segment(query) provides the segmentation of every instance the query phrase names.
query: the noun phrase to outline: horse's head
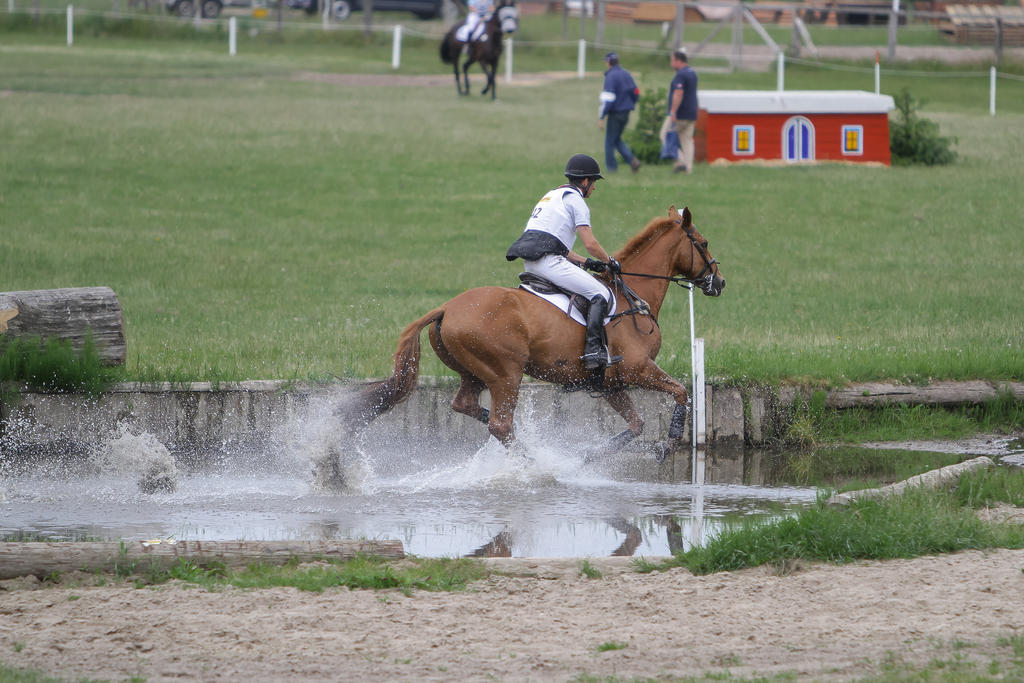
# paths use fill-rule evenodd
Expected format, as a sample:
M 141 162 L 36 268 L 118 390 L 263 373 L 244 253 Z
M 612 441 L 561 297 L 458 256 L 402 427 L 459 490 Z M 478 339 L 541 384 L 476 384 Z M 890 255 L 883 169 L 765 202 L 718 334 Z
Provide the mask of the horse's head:
M 719 296 L 725 286 L 725 281 L 720 272 L 717 261 L 713 257 L 708 248 L 708 242 L 692 224 L 692 216 L 687 206 L 680 215 L 673 204 L 669 210 L 669 219 L 680 226 L 684 236 L 677 252 L 677 259 L 674 269 L 684 277 L 694 282 L 706 296 Z
M 518 17 L 519 13 L 514 0 L 502 0 L 497 5 L 492 19 L 496 21 L 502 33 L 507 34 L 511 34 L 517 31 L 518 27 Z

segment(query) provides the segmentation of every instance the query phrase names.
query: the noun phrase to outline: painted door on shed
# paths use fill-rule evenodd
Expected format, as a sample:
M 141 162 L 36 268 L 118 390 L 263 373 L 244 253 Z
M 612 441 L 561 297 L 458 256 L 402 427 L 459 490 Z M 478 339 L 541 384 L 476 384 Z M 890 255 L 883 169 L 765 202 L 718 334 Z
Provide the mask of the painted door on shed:
M 783 158 L 790 162 L 815 160 L 815 134 L 814 127 L 810 120 L 802 116 L 796 116 L 787 120 L 783 127 L 782 136 Z

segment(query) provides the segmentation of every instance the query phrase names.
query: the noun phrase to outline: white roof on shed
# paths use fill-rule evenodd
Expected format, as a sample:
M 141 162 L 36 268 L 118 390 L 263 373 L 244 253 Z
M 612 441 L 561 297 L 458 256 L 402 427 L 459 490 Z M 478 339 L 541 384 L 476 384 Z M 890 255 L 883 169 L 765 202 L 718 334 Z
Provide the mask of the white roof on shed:
M 895 108 L 893 97 L 887 95 L 878 95 L 865 91 L 838 90 L 834 91 L 796 91 L 710 90 L 698 90 L 698 107 L 712 113 L 774 113 L 799 114 L 822 113 L 886 113 Z

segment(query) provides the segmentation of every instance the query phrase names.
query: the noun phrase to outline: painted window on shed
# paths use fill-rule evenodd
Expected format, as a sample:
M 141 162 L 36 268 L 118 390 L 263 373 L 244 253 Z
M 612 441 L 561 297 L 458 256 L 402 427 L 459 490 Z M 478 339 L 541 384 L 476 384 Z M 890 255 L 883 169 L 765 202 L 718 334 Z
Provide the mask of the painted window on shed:
M 814 127 L 810 120 L 802 116 L 796 116 L 787 120 L 783 127 L 783 159 L 793 162 L 815 159 L 815 138 Z
M 842 126 L 842 134 L 841 147 L 843 155 L 863 155 L 863 141 L 864 133 L 862 125 L 846 125 Z
M 733 155 L 753 155 L 755 152 L 755 129 L 753 125 L 734 125 L 732 138 L 733 142 Z

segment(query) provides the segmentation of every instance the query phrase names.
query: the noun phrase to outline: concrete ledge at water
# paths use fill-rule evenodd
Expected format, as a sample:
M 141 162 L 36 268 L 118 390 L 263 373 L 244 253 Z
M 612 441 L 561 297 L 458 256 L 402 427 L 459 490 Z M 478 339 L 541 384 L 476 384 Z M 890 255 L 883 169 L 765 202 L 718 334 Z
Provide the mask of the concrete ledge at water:
M 26 392 L 0 406 L 0 451 L 41 451 L 60 443 L 62 449 L 71 444 L 84 448 L 111 438 L 121 426 L 153 434 L 177 456 L 232 450 L 265 451 L 275 438 L 301 428 L 313 417 L 331 423 L 334 408 L 343 403 L 347 392 L 363 382 L 318 385 L 290 381 L 256 380 L 230 383 L 155 384 L 126 383 L 96 397 Z M 739 388 L 707 385 L 706 430 L 709 447 L 724 447 L 763 443 L 784 430 L 796 398 L 809 398 L 809 392 L 790 388 Z M 482 443 L 488 436 L 485 425 L 449 409 L 458 384 L 450 378 L 422 378 L 418 389 L 408 400 L 376 421 L 369 429 L 369 438 L 410 438 L 449 443 Z M 593 398 L 582 392 L 566 393 L 548 383 L 523 383 L 517 417 L 526 424 L 545 424 L 566 435 L 576 430 L 590 437 L 617 434 L 625 424 L 604 400 Z M 936 404 L 978 403 L 1007 391 L 1024 400 L 1024 383 L 966 382 L 940 382 L 921 387 L 876 383 L 857 385 L 827 393 L 826 405 L 836 408 L 887 403 Z M 637 390 L 630 393 L 646 422 L 644 440 L 666 439 L 674 404 L 667 395 Z M 687 443 L 693 428 L 688 419 L 684 436 Z M 490 403 L 486 391 L 481 402 Z

